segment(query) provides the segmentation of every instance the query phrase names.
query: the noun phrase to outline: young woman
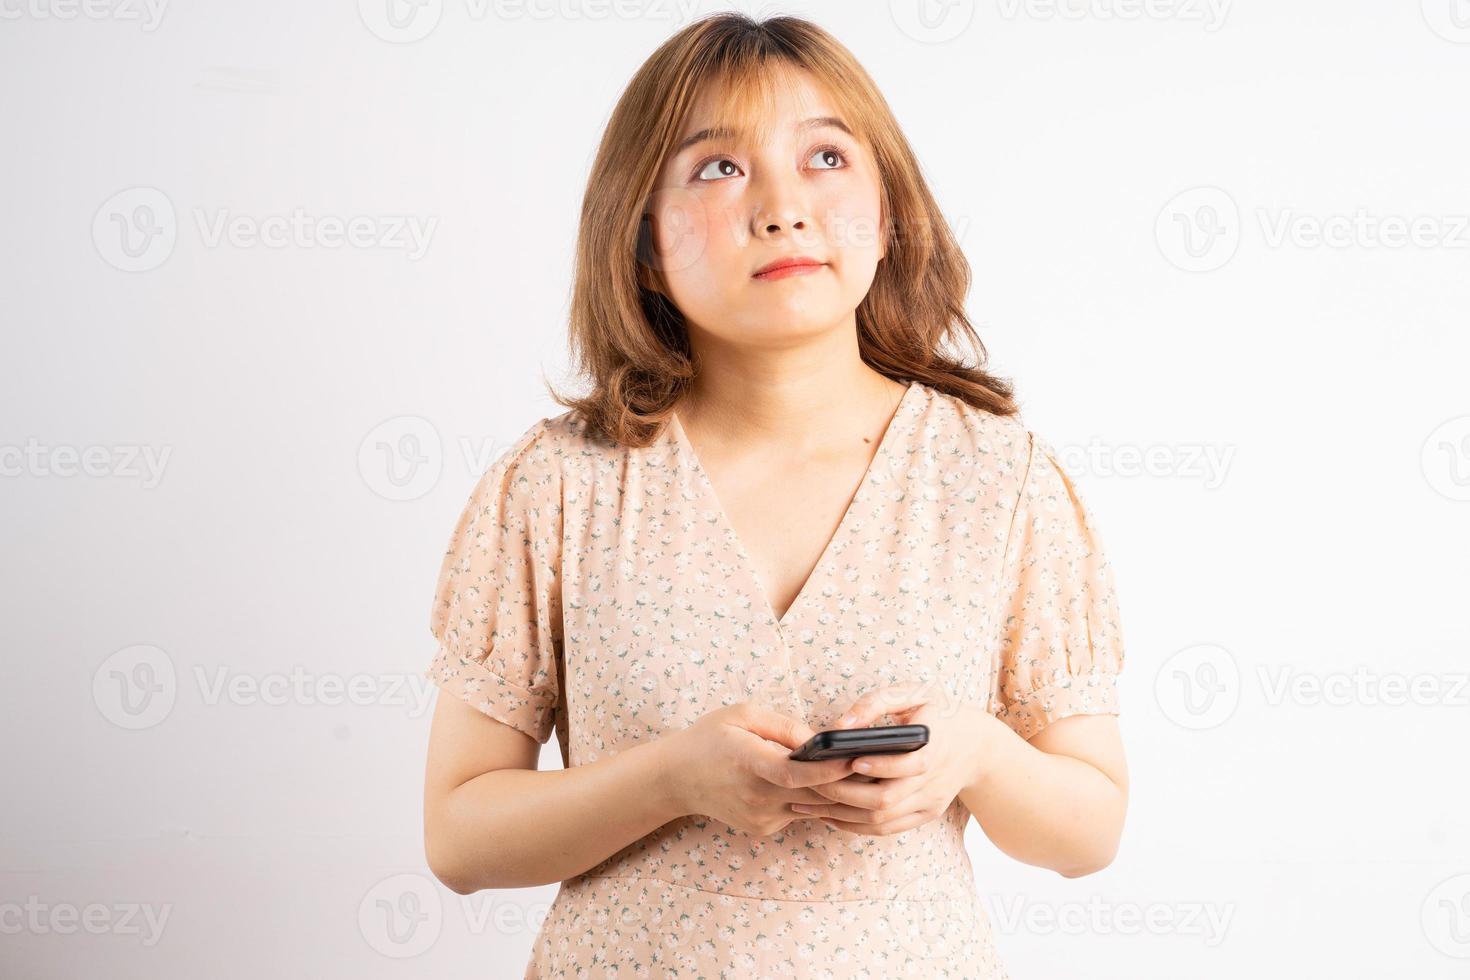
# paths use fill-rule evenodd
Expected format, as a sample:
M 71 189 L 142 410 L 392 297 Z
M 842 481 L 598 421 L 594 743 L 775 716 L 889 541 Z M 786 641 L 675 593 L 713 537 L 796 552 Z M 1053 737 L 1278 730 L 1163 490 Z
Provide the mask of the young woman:
M 537 421 L 479 480 L 448 544 L 430 622 L 439 646 L 428 674 L 443 688 L 432 725 L 424 806 L 428 865 L 456 893 L 561 882 L 525 976 L 729 976 L 1004 977 L 963 842 L 970 815 L 1007 855 L 1075 878 L 1108 865 L 1118 845 L 1128 796 L 1116 687 L 1123 654 L 1112 574 L 1079 496 L 1048 445 L 1020 422 L 1010 386 L 943 348 L 967 340 L 986 356 L 962 308 L 969 271 L 882 96 L 848 51 L 808 21 L 723 14 L 691 24 L 663 45 L 636 74 L 611 117 L 585 193 L 571 329 L 574 350 L 591 388 L 562 415 Z M 930 743 L 910 753 L 808 763 L 787 756 L 817 730 L 899 723 L 927 724 Z M 537 772 L 538 749 L 555 730 L 565 769 Z

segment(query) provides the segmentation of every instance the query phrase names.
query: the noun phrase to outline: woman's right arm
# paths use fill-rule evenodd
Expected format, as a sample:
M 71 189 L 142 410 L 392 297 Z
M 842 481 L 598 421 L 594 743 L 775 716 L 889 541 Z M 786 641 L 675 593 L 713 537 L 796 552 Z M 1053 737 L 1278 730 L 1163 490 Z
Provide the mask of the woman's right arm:
M 689 813 L 706 813 L 752 834 L 772 834 L 802 815 L 789 811 L 792 802 L 821 803 L 827 800 L 808 787 L 850 775 L 850 759 L 795 763 L 785 757 L 814 733 L 804 722 L 755 705 L 739 704 L 711 711 L 689 727 L 568 769 L 536 771 L 540 745 L 532 737 L 483 713 L 461 698 L 438 697 L 429 738 L 424 815 L 426 857 L 432 873 L 452 891 L 467 895 L 486 888 L 521 888 L 565 880 L 588 870 L 669 821 Z

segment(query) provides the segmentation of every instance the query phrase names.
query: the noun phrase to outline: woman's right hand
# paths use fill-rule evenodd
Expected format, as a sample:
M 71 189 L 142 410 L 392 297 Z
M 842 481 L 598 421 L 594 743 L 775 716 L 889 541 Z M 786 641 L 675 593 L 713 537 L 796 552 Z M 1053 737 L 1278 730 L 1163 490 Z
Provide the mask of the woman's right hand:
M 808 787 L 842 779 L 852 774 L 851 759 L 792 761 L 787 756 L 816 733 L 803 721 L 748 701 L 707 712 L 690 726 L 660 739 L 664 753 L 661 777 L 681 814 L 703 813 L 753 835 L 764 836 L 778 832 L 794 819 L 811 819 L 789 809 L 792 803 L 823 805 L 832 802 Z

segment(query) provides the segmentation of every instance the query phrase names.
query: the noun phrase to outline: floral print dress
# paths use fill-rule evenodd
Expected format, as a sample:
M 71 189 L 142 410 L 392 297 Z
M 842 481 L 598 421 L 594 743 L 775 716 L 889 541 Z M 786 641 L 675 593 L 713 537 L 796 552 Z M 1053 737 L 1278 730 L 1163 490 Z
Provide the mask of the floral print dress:
M 932 680 L 947 696 L 982 704 L 1024 738 L 1073 713 L 1116 713 L 1123 655 L 1113 575 L 1077 490 L 1049 446 L 1014 416 L 996 416 L 919 382 L 910 382 L 841 523 L 785 616 L 776 615 L 676 416 L 648 448 L 626 448 L 596 435 L 570 412 L 534 423 L 479 479 L 449 541 L 430 617 L 438 647 L 427 674 L 446 692 L 545 744 L 555 731 L 565 767 L 584 765 L 687 726 L 708 711 L 748 699 L 828 729 L 857 697 L 878 686 Z M 675 819 L 562 884 L 536 938 L 525 977 L 619 977 L 1006 978 L 963 844 L 969 810 L 957 798 L 940 818 L 898 834 L 864 836 L 801 817 L 773 836 L 754 836 L 699 813 Z

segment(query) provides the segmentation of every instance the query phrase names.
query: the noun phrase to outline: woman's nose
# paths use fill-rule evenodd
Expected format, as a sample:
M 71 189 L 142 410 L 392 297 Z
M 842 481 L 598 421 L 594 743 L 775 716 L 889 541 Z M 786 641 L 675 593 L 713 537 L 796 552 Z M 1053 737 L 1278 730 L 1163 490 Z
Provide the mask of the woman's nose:
M 812 223 L 805 200 L 799 192 L 782 189 L 768 194 L 764 201 L 756 206 L 754 214 L 754 228 L 758 234 L 796 233 L 809 230 Z

